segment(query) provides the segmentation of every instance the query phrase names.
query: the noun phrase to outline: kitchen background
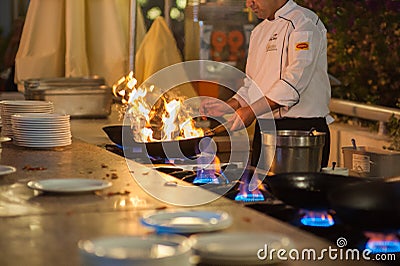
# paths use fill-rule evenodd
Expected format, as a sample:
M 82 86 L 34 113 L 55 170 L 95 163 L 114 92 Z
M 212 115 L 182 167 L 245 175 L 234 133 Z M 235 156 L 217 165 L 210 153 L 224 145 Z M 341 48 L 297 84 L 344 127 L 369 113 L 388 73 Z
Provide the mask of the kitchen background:
M 350 105 L 356 106 L 360 110 L 349 114 L 345 107 L 333 104 L 332 109 L 337 119 L 333 126 L 333 141 L 338 142 L 332 146 L 337 148 L 332 153 L 333 160 L 340 161 L 340 147 L 349 144 L 348 139 L 357 136 L 358 142 L 379 147 L 386 146 L 395 149 L 400 149 L 399 109 L 400 105 L 400 54 L 400 44 L 398 40 L 400 36 L 400 0 L 362 0 L 356 1 L 334 0 L 298 0 L 297 2 L 310 8 L 320 15 L 328 29 L 328 49 L 329 71 L 333 79 L 332 96 L 336 99 L 351 101 Z M 178 48 L 183 59 L 210 59 L 232 63 L 240 69 L 244 69 L 247 34 L 258 21 L 245 8 L 245 0 L 137 0 L 138 10 L 143 16 L 145 28 L 149 29 L 156 17 L 164 16 L 168 25 L 172 31 Z M 29 0 L 5 0 L 0 2 L 0 90 L 16 90 L 12 83 L 7 83 L 7 79 L 12 76 L 13 60 L 18 44 L 22 24 L 29 4 Z M 216 31 L 220 33 L 236 31 L 239 27 L 244 39 L 237 49 L 237 55 L 232 58 L 232 51 L 218 51 L 218 43 L 210 43 L 210 31 Z M 362 115 L 369 106 L 375 106 L 387 113 L 394 113 L 386 121 L 370 119 L 371 115 Z M 199 93 L 226 98 L 229 91 L 209 85 L 202 87 L 198 87 Z M 205 35 L 209 46 L 214 53 L 208 51 L 204 54 L 202 43 Z M 220 23 L 223 18 L 224 24 Z

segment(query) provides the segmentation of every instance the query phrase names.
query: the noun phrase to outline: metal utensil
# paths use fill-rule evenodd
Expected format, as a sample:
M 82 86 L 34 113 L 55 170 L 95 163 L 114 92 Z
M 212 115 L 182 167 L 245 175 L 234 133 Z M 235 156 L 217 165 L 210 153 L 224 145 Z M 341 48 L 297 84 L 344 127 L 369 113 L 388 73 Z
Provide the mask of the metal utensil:
M 357 147 L 355 139 L 351 139 L 352 145 L 355 150 L 357 150 Z
M 308 131 L 308 135 L 310 136 L 314 136 L 314 131 L 315 131 L 317 130 L 313 127 Z

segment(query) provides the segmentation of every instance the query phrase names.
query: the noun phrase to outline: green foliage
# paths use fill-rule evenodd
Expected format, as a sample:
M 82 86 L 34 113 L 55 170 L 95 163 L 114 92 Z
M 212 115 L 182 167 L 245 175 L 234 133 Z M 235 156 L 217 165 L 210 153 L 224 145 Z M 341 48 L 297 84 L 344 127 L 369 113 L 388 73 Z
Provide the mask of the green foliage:
M 338 0 L 297 0 L 296 2 L 315 11 L 322 19 L 328 30 L 328 58 L 329 72 L 340 80 L 343 85 L 332 90 L 333 97 L 366 103 L 371 103 L 395 108 L 400 101 L 400 59 L 399 55 L 400 47 L 400 2 L 389 0 L 362 0 L 358 1 Z
M 387 149 L 400 151 L 400 120 L 398 119 L 393 115 L 390 119 L 388 123 L 389 135 L 390 136 L 392 141 Z

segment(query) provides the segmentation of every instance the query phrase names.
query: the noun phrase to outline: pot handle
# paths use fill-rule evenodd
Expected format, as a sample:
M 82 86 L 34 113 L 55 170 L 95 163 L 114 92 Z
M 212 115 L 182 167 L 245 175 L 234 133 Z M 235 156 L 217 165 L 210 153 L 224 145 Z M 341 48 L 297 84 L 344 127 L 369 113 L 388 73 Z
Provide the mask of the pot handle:
M 308 132 L 308 136 L 314 136 L 314 131 L 316 131 L 315 127 L 312 127 Z

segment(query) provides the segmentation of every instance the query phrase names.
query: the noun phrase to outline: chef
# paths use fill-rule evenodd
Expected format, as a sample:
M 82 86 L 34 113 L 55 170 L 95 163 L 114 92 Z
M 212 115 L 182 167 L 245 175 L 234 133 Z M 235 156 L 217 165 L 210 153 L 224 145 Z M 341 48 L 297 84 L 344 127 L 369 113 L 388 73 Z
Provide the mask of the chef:
M 260 126 L 263 130 L 263 125 L 272 114 L 276 130 L 310 130 L 313 126 L 317 131 L 326 133 L 325 142 L 321 167 L 327 166 L 329 158 L 330 144 L 330 133 L 328 125 L 333 120 L 329 115 L 328 105 L 331 95 L 331 90 L 327 70 L 327 46 L 326 29 L 319 17 L 312 11 L 298 5 L 292 0 L 246 0 L 246 4 L 262 21 L 254 29 L 251 34 L 246 69 L 246 77 L 243 85 L 234 96 L 225 102 L 214 99 L 204 100 L 201 105 L 200 112 L 207 116 L 221 116 L 228 113 L 233 113 L 229 121 L 231 122 L 230 130 L 237 130 L 250 125 L 257 118 L 253 142 L 253 148 L 251 164 L 257 166 L 261 150 L 261 141 Z

